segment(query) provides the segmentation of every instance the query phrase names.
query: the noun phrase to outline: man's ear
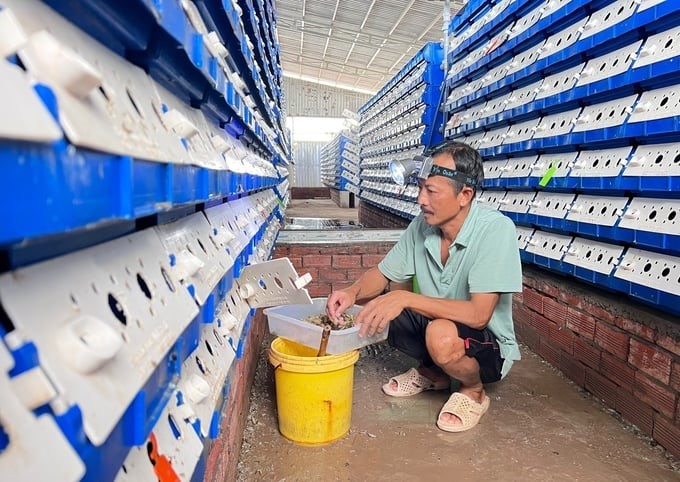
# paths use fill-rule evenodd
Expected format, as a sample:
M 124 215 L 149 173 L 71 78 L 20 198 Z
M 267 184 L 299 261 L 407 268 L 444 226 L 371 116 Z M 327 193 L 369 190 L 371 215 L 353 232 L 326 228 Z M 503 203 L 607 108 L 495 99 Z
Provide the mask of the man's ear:
M 466 185 L 462 188 L 464 189 L 459 193 L 461 205 L 463 207 L 468 205 L 471 204 L 472 200 L 473 200 L 475 191 L 472 187 Z

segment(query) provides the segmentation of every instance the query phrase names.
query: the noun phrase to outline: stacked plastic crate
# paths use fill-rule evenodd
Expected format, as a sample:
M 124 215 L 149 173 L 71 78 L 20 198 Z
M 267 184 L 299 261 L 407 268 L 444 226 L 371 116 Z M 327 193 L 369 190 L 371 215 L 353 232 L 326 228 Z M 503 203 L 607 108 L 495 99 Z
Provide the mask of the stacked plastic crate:
M 360 108 L 360 158 L 361 200 L 406 219 L 411 219 L 420 212 L 416 202 L 418 190 L 414 183 L 405 187 L 396 185 L 390 176 L 389 161 L 409 159 L 421 154 L 427 147 L 438 144 L 442 139 L 442 113 L 439 108 L 441 97 L 443 50 L 439 44 L 428 43 L 370 100 Z
M 286 174 L 290 148 L 282 123 L 280 75 L 272 2 L 199 1 L 129 2 L 84 1 L 0 0 L 0 69 L 3 109 L 0 119 L 0 269 L 0 472 L 16 480 L 186 480 L 200 478 L 208 440 L 217 435 L 223 402 L 229 390 L 231 361 L 242 355 L 257 290 L 278 290 L 277 278 L 254 283 L 246 273 L 269 258 L 288 198 Z
M 342 191 L 347 191 L 358 194 L 359 176 L 359 164 L 358 149 L 355 134 L 347 130 L 339 133 L 329 143 L 322 147 L 320 155 L 321 180 L 323 184 L 334 189 Z
M 479 148 L 485 159 L 485 184 L 479 200 L 508 214 L 518 224 L 518 240 L 523 260 L 614 290 L 673 313 L 680 313 L 680 161 L 680 131 L 677 127 L 680 114 L 680 71 L 676 68 L 680 57 L 680 3 L 660 0 L 504 0 L 499 2 L 471 1 L 450 27 L 450 65 L 446 80 L 446 137 L 463 140 Z

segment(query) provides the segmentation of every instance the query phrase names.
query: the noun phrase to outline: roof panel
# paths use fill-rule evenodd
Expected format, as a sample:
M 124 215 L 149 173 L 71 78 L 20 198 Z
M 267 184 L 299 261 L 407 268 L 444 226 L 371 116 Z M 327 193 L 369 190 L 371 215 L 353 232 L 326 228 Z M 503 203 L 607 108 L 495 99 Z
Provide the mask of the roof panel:
M 421 0 L 276 0 L 278 15 L 277 27 L 284 72 L 303 73 L 311 77 L 347 88 L 369 89 L 375 93 L 428 41 L 442 38 L 443 1 Z M 462 0 L 452 0 L 451 11 L 456 12 L 462 5 Z M 304 39 L 301 50 L 300 37 Z

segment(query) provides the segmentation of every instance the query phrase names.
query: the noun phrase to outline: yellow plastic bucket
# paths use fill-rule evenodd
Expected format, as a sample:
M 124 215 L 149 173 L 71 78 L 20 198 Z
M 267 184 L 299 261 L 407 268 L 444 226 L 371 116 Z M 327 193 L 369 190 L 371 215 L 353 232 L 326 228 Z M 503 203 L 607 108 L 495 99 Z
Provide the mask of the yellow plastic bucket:
M 317 445 L 329 443 L 342 437 L 349 431 L 351 418 L 354 365 L 360 356 L 358 350 L 336 355 L 317 357 L 317 350 L 282 338 L 275 338 L 272 343 L 269 352 L 269 360 L 275 369 L 275 380 L 279 430 L 282 435 L 293 442 L 308 445 Z

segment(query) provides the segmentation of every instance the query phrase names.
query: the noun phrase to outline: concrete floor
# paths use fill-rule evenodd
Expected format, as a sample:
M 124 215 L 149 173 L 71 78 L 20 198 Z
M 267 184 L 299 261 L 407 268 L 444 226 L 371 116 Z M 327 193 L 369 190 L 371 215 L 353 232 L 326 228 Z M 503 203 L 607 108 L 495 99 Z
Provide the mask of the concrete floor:
M 266 357 L 272 337 L 265 337 L 250 399 L 250 409 L 238 466 L 238 481 L 420 481 L 473 481 L 480 480 L 527 481 L 680 481 L 680 462 L 646 437 L 640 436 L 634 427 L 621 421 L 614 412 L 576 386 L 536 355 L 523 348 L 523 360 L 515 365 L 504 381 L 487 387 L 492 405 L 478 426 L 466 433 L 454 434 L 441 431 L 435 425 L 437 414 L 448 396 L 448 391 L 428 392 L 406 399 L 397 399 L 383 395 L 380 386 L 391 377 L 414 365 L 414 361 L 382 344 L 364 348 L 354 370 L 352 421 L 349 434 L 326 446 L 308 447 L 293 443 L 279 434 L 278 428 L 273 370 Z M 310 217 L 351 218 L 356 209 L 339 213 L 330 200 L 293 201 L 286 215 L 304 216 L 306 207 L 314 208 Z
M 334 202 L 329 199 L 292 199 L 289 204 L 285 212 L 285 218 L 320 218 L 337 219 L 343 221 L 353 221 L 358 222 L 358 208 L 340 208 Z

